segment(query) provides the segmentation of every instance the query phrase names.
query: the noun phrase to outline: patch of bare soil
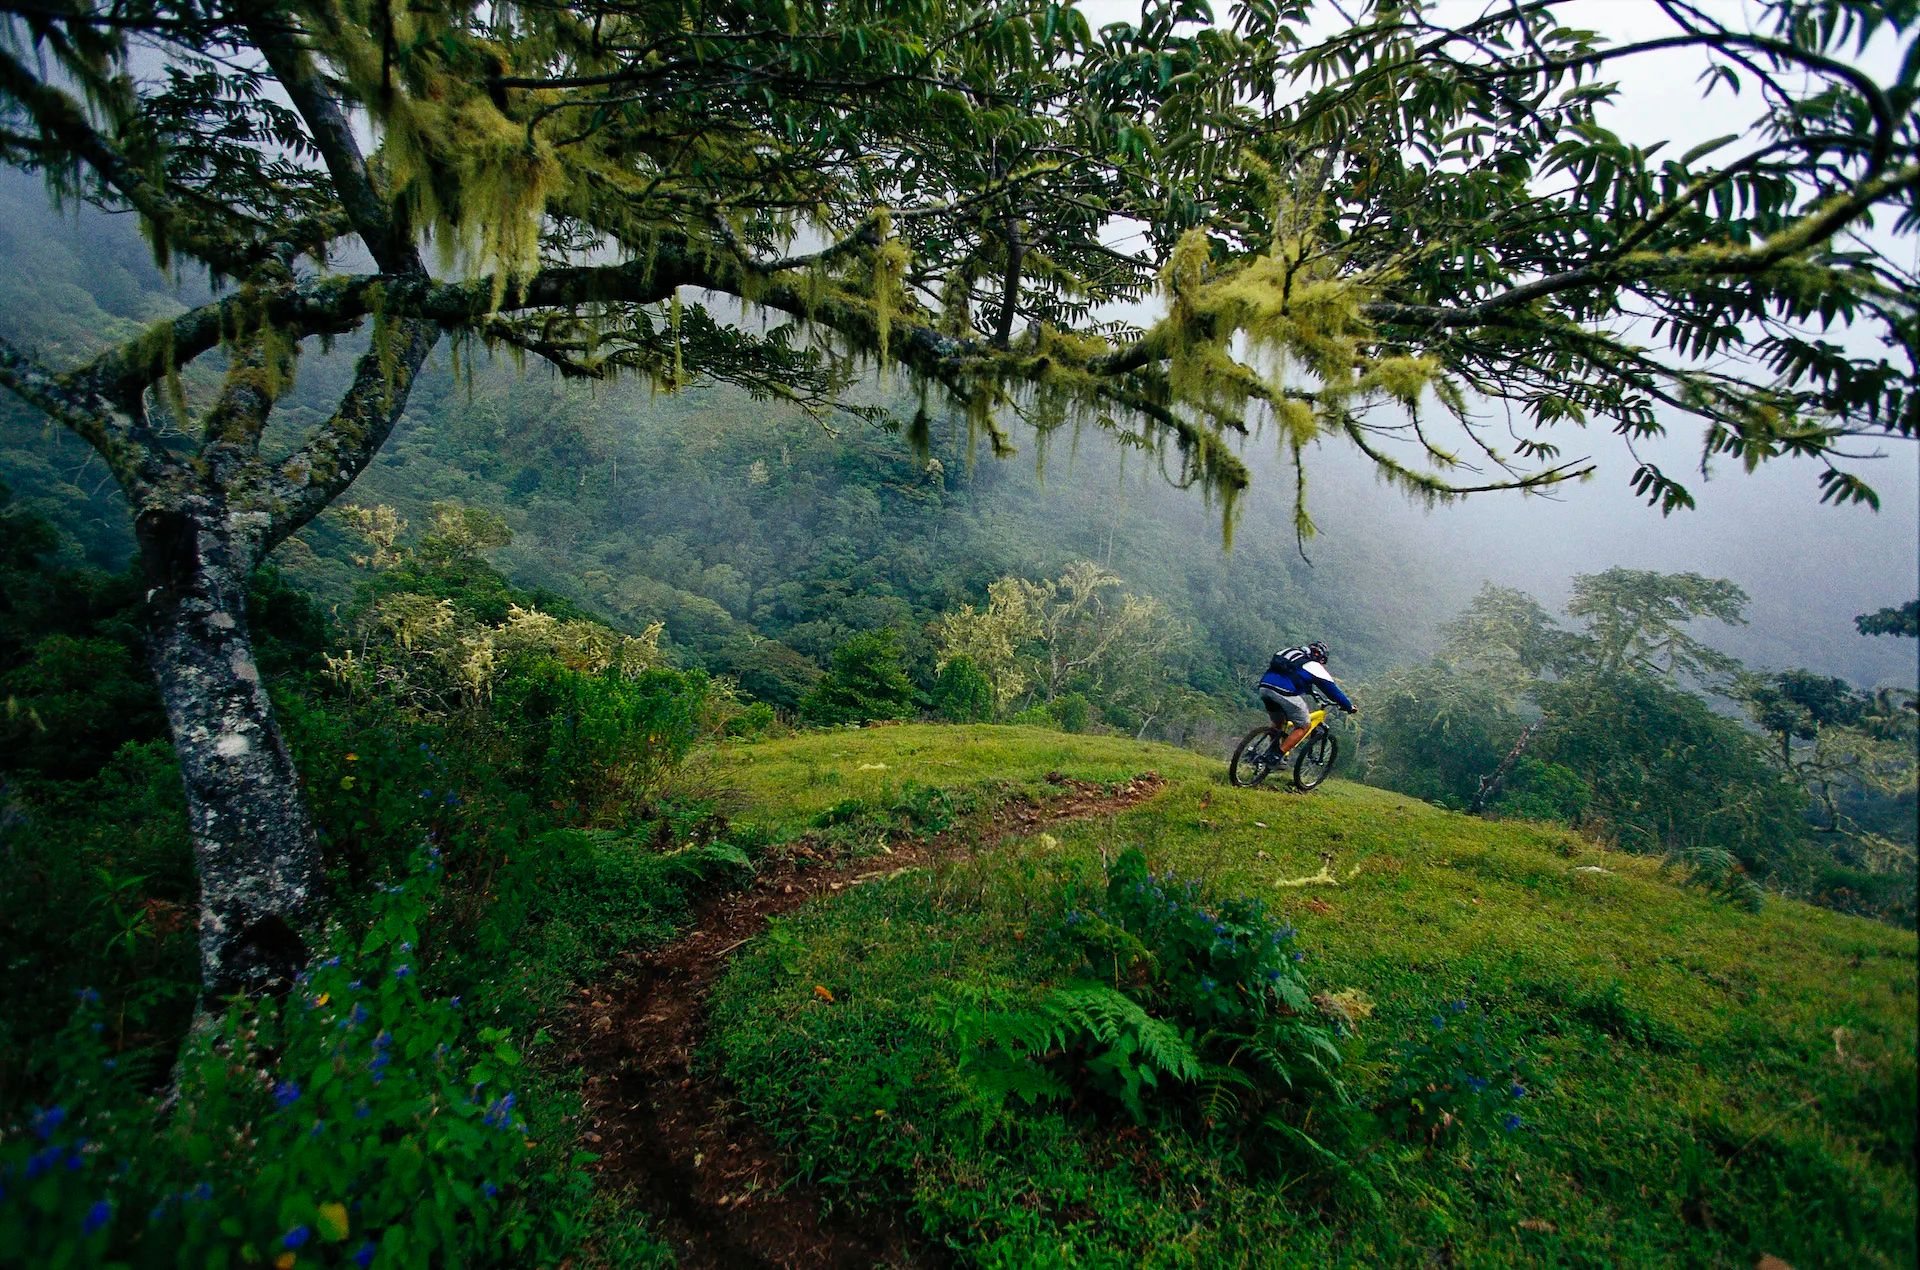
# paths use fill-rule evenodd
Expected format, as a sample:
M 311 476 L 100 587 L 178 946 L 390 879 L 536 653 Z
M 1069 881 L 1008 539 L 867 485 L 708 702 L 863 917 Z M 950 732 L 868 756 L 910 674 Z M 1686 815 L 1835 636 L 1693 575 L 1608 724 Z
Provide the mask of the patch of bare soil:
M 686 1267 L 902 1267 L 946 1264 L 946 1251 L 925 1243 L 895 1214 L 826 1212 L 820 1191 L 792 1180 L 772 1140 L 741 1114 L 724 1079 L 695 1069 L 693 1060 L 706 1031 L 706 999 L 736 950 L 764 930 L 769 919 L 792 911 L 815 898 L 936 860 L 957 858 L 1059 821 L 1113 814 L 1152 796 L 1165 782 L 1150 772 L 1112 788 L 1049 773 L 1053 797 L 1017 797 L 976 822 L 926 838 L 898 837 L 881 860 L 838 861 L 805 839 L 759 861 L 759 873 L 746 889 L 711 898 L 698 908 L 687 932 L 671 943 L 633 956 L 609 983 L 583 990 L 573 1018 L 573 1040 L 586 1074 L 587 1146 L 597 1154 L 601 1184 L 631 1194 L 656 1217 Z

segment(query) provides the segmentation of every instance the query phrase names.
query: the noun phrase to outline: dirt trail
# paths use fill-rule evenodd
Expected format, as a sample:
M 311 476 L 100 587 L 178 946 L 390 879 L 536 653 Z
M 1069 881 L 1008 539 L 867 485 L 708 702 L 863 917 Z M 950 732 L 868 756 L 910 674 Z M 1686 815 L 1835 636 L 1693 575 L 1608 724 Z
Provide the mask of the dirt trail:
M 600 1181 L 614 1191 L 629 1190 L 659 1221 L 686 1268 L 934 1266 L 949 1258 L 885 1214 L 823 1216 L 819 1191 L 791 1181 L 772 1140 L 738 1112 L 726 1081 L 692 1067 L 706 1028 L 706 999 L 736 950 L 764 929 L 769 919 L 792 911 L 814 898 L 935 860 L 957 858 L 1056 822 L 1111 814 L 1145 800 L 1164 786 L 1161 776 L 1148 772 L 1113 788 L 1050 773 L 1046 778 L 1060 793 L 1044 800 L 1023 796 L 1001 805 L 985 819 L 924 839 L 898 838 L 881 860 L 837 861 L 804 841 L 760 861 L 760 871 L 748 889 L 709 899 L 697 908 L 689 929 L 680 939 L 631 958 L 610 983 L 584 990 L 574 1015 L 574 1040 L 586 1074 L 587 1146 L 599 1154 Z

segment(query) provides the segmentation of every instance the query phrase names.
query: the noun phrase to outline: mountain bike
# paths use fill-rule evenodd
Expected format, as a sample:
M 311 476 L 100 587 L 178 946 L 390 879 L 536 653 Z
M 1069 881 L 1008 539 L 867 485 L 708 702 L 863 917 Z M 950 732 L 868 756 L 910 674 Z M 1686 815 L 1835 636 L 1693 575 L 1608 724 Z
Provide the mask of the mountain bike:
M 1282 755 L 1280 746 L 1288 730 L 1271 724 L 1255 728 L 1240 741 L 1230 760 L 1229 781 L 1237 787 L 1254 787 L 1264 782 L 1270 775 L 1291 765 L 1293 786 L 1302 791 L 1312 790 L 1324 781 L 1334 767 L 1338 753 L 1338 742 L 1331 730 L 1324 727 L 1329 711 L 1324 707 L 1310 711 L 1307 734 L 1291 752 Z

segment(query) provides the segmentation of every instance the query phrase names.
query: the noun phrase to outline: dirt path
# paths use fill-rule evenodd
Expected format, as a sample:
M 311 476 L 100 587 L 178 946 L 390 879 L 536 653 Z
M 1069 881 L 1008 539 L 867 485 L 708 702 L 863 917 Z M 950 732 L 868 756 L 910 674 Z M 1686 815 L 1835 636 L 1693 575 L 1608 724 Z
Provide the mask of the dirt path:
M 792 911 L 817 897 L 934 860 L 956 858 L 1058 821 L 1112 814 L 1150 797 L 1165 783 L 1151 772 L 1112 788 L 1051 774 L 1046 779 L 1061 792 L 1044 800 L 1021 796 L 999 807 L 984 820 L 924 839 L 895 839 L 883 861 L 835 861 L 803 841 L 760 862 L 760 872 L 748 889 L 707 900 L 696 910 L 689 931 L 671 943 L 632 958 L 611 983 L 582 991 L 573 1034 L 586 1075 L 587 1146 L 599 1154 L 600 1181 L 614 1191 L 628 1191 L 657 1218 L 686 1268 L 930 1266 L 946 1263 L 944 1250 L 929 1246 L 899 1221 L 877 1214 L 823 1216 L 822 1195 L 811 1186 L 792 1184 L 772 1140 L 738 1112 L 726 1081 L 692 1067 L 706 1028 L 706 999 L 736 950 L 764 929 L 769 919 Z

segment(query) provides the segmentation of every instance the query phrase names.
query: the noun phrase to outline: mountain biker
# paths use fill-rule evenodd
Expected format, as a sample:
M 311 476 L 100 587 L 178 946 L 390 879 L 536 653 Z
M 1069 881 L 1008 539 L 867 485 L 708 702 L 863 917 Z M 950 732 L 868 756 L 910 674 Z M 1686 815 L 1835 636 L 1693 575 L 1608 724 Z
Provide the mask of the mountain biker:
M 1282 649 L 1274 654 L 1267 670 L 1258 683 L 1257 691 L 1276 729 L 1290 728 L 1280 745 L 1280 757 L 1284 758 L 1306 735 L 1309 725 L 1308 695 L 1316 692 L 1328 698 L 1350 715 L 1357 709 L 1325 667 L 1330 652 L 1324 642 L 1315 641 L 1306 645 Z

